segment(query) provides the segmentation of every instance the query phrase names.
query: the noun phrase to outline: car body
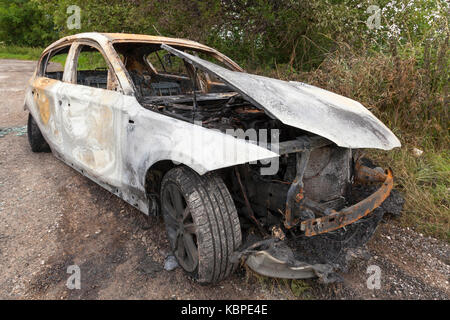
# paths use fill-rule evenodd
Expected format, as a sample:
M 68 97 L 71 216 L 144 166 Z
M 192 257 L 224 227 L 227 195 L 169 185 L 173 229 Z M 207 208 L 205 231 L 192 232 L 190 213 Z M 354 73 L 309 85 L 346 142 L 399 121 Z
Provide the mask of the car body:
M 366 167 L 355 156 L 354 149 L 373 148 L 388 150 L 400 146 L 400 142 L 390 130 L 360 103 L 325 90 L 299 82 L 288 82 L 247 73 L 236 63 L 216 50 L 193 41 L 155 36 L 122 34 L 84 33 L 62 38 L 44 50 L 26 92 L 25 107 L 30 112 L 29 135 L 33 150 L 41 151 L 46 142 L 56 157 L 149 216 L 163 213 L 172 247 L 182 267 L 202 282 L 216 282 L 228 275 L 236 264 L 231 258 L 234 253 L 243 252 L 240 220 L 249 220 L 265 237 L 276 229 L 283 233 L 290 229 L 309 237 L 339 229 L 366 216 L 384 201 L 392 188 L 392 173 Z M 284 270 L 274 272 L 283 277 L 306 277 L 317 273 L 320 267 L 288 265 L 262 250 L 246 260 L 253 269 L 263 274 L 274 275 L 270 270 Z M 349 186 L 357 180 L 382 182 L 380 189 L 363 201 L 349 206 L 345 200 Z M 170 210 L 178 211 L 177 226 L 170 231 Z M 65 61 L 60 71 L 52 71 L 51 59 Z M 184 225 L 181 221 L 190 209 L 194 213 Z M 202 236 L 199 231 L 209 220 L 210 226 Z M 209 237 L 211 246 L 199 244 Z M 200 198 L 206 200 L 196 206 Z M 207 252 L 212 245 L 214 253 Z

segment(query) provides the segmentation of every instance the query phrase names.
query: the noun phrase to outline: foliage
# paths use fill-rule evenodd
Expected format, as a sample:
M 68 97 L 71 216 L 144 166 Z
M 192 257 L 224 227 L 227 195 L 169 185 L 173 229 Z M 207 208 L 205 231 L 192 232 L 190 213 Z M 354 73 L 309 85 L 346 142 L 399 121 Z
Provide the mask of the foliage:
M 52 16 L 39 8 L 38 2 L 29 0 L 0 0 L 0 41 L 8 45 L 29 46 L 44 46 L 57 38 L 58 34 L 54 32 L 53 25 Z

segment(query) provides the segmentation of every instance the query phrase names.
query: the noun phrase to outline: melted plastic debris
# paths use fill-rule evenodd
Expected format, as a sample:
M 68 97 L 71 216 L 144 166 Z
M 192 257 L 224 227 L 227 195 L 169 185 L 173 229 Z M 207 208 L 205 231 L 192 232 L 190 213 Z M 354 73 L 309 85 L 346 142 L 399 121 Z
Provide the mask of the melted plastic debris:
M 179 265 L 175 256 L 173 255 L 168 255 L 165 260 L 164 265 L 164 269 L 167 271 L 171 271 L 177 268 Z
M 349 250 L 353 251 L 365 245 L 372 236 L 376 229 L 384 214 L 384 210 L 377 208 L 374 212 L 350 225 L 332 232 L 330 232 L 312 237 L 306 237 L 302 236 L 295 239 L 290 239 L 288 244 L 293 250 L 296 259 L 311 264 L 328 264 L 332 266 L 334 270 L 338 271 L 340 270 L 345 272 L 353 254 L 349 254 Z

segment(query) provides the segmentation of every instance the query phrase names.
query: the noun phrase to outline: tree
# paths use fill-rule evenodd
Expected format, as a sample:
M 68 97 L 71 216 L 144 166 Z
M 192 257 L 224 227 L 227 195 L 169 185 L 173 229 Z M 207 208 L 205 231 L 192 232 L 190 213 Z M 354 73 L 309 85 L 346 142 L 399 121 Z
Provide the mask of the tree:
M 10 45 L 10 44 L 26 46 L 45 46 L 59 36 L 54 29 L 52 16 L 40 9 L 37 2 L 30 0 L 0 0 L 0 41 Z

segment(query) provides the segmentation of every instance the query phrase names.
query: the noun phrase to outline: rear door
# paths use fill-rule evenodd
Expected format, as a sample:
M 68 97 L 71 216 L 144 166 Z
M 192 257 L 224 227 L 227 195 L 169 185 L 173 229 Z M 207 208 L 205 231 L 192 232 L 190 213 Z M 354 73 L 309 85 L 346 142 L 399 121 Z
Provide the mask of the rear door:
M 62 80 L 67 58 L 71 46 L 70 44 L 52 50 L 43 56 L 41 58 L 38 64 L 37 73 L 33 81 L 31 91 L 33 102 L 33 106 L 30 110 L 34 119 L 38 124 L 42 133 L 53 150 L 61 153 L 63 144 L 61 128 L 61 109 L 59 95 L 59 91 L 63 84 Z

